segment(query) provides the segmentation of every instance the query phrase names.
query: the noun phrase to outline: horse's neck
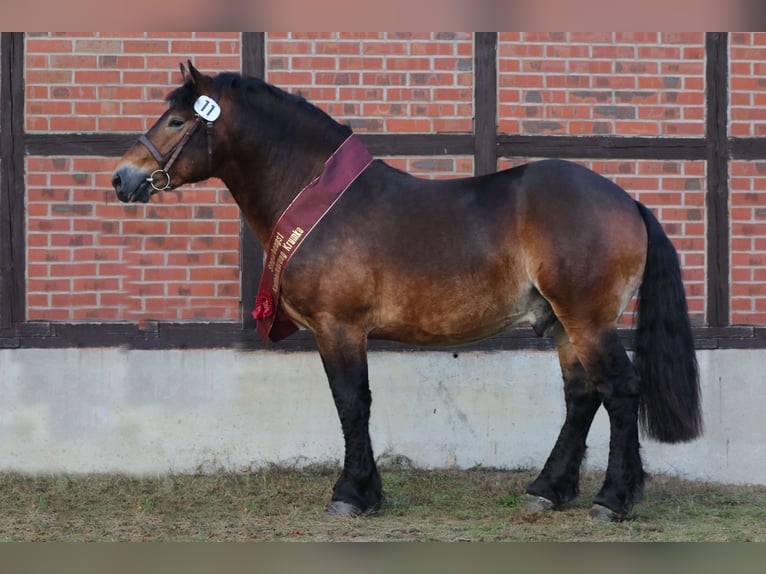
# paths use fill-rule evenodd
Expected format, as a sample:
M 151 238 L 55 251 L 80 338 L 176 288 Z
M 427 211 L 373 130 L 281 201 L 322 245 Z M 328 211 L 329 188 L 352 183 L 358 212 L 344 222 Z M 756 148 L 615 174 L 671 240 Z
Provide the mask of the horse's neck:
M 237 159 L 229 164 L 222 177 L 261 244 L 266 246 L 270 238 L 272 231 L 281 215 L 301 190 L 315 177 L 320 174 L 324 164 L 343 140 L 331 133 L 331 137 L 313 140 L 313 144 L 307 144 L 312 140 L 276 142 L 274 146 L 264 146 L 267 152 L 259 154 L 243 149 Z M 252 161 L 253 156 L 258 156 L 260 161 Z

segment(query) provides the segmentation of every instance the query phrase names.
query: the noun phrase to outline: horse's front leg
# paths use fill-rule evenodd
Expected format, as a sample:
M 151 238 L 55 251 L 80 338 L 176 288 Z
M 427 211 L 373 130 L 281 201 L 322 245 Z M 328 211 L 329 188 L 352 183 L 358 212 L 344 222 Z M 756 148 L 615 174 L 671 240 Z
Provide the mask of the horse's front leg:
M 315 336 L 341 424 L 345 443 L 345 453 L 343 470 L 334 487 L 331 501 L 325 510 L 326 514 L 336 516 L 353 516 L 379 508 L 382 498 L 381 480 L 374 459 L 369 433 L 369 423 L 371 402 L 366 351 L 366 334 L 353 328 L 332 326 L 316 332 Z

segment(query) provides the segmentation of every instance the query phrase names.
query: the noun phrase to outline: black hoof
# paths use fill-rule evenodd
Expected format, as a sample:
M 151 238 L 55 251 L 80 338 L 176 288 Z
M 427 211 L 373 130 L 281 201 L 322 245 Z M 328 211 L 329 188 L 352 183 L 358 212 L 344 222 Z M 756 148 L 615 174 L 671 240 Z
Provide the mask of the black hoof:
M 552 510 L 554 507 L 554 503 L 550 500 L 541 496 L 526 494 L 524 499 L 523 508 L 524 512 L 532 514 L 536 514 L 546 512 Z
M 625 515 L 620 514 L 606 507 L 599 504 L 594 504 L 589 514 L 589 518 L 596 521 L 605 522 L 620 522 L 625 519 Z
M 360 508 L 352 504 L 342 501 L 331 501 L 326 507 L 324 513 L 325 516 L 336 517 L 359 517 L 363 512 Z

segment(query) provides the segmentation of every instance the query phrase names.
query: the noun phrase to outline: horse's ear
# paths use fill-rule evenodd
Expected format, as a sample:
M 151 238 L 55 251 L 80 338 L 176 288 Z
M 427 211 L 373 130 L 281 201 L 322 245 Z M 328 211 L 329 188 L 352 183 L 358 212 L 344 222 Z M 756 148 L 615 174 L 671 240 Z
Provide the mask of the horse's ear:
M 196 88 L 201 92 L 203 92 L 208 83 L 208 79 L 195 68 L 190 60 L 187 61 L 188 65 L 189 77 Z
M 184 83 L 189 79 L 187 70 L 183 62 L 179 63 L 182 79 L 183 84 Z

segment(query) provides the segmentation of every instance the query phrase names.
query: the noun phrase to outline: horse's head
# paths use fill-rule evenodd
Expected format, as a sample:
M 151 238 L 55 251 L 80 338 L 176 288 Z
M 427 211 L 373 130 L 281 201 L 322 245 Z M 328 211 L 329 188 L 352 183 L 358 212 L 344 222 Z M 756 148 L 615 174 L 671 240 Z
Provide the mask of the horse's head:
M 148 202 L 151 196 L 160 191 L 176 188 L 184 184 L 204 180 L 213 174 L 213 153 L 214 127 L 221 113 L 217 95 L 214 91 L 212 78 L 203 75 L 189 62 L 188 72 L 181 63 L 181 71 L 184 82 L 183 86 L 170 94 L 168 98 L 169 107 L 152 127 L 127 152 L 112 176 L 112 182 L 118 198 L 124 202 Z

